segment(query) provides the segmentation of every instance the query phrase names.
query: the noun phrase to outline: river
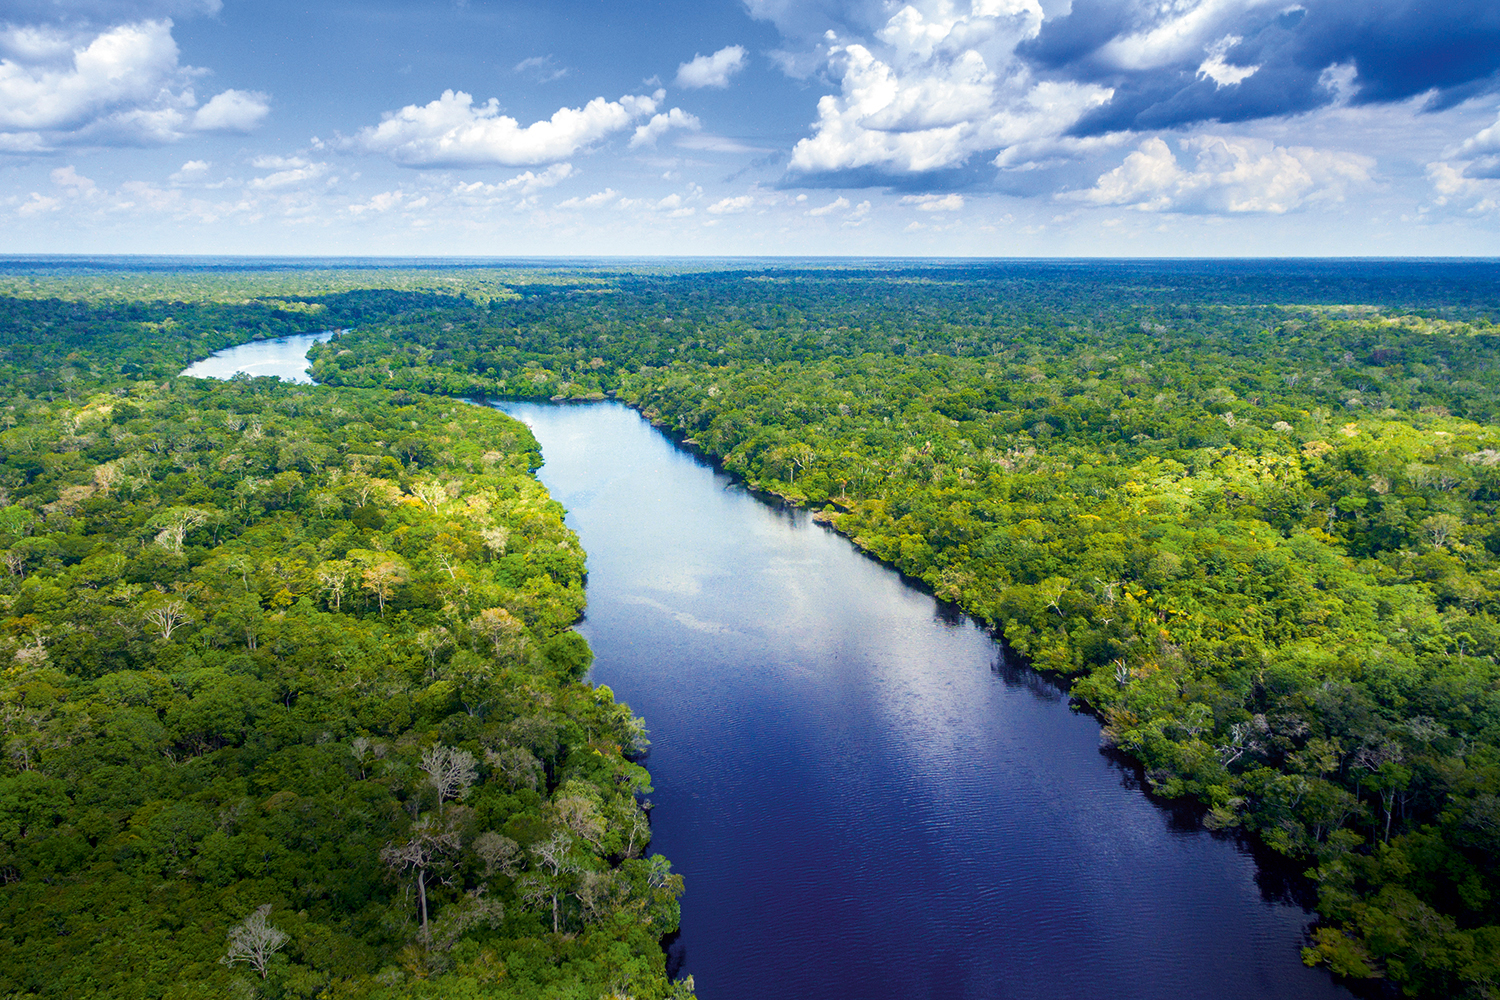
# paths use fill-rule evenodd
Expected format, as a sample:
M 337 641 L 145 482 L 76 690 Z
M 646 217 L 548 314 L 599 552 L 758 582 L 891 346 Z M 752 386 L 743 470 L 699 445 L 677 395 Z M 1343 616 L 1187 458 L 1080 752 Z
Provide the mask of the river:
M 315 333 L 294 335 L 276 339 L 250 342 L 220 351 L 188 367 L 180 375 L 204 378 L 228 379 L 235 374 L 243 372 L 252 376 L 275 376 L 290 382 L 309 384 L 313 381 L 308 373 L 307 353 L 313 343 L 329 341 L 337 331 L 329 330 Z
M 1298 957 L 1308 914 L 1284 901 L 1244 848 L 1152 803 L 1135 785 L 1133 772 L 1100 752 L 1098 722 L 1070 709 L 1065 695 L 1029 670 L 1014 668 L 988 635 L 806 516 L 763 503 L 618 404 L 560 405 L 505 403 L 499 407 L 529 424 L 543 447 L 542 481 L 567 510 L 589 558 L 588 615 L 581 628 L 598 656 L 591 675 L 646 718 L 652 734 L 653 844 L 686 877 L 682 932 L 671 955 L 706 1000 L 950 998 L 1317 998 L 1350 996 Z
M 568 405 L 504 403 L 499 407 L 529 424 L 543 447 L 542 477 L 589 553 L 588 614 L 580 627 L 597 654 L 592 680 L 607 684 L 650 724 L 654 850 L 685 876 L 682 931 L 669 951 L 673 966 L 694 977 L 703 1000 L 964 1000 L 1346 998 L 1325 972 L 1303 968 L 1298 952 L 1309 916 L 1236 840 L 1212 835 L 1139 792 L 1132 770 L 1099 751 L 1099 726 L 1038 675 L 1011 664 L 987 634 L 800 513 L 763 503 L 619 404 Z M 221 377 L 243 370 L 304 380 L 308 338 L 231 348 L 183 373 Z

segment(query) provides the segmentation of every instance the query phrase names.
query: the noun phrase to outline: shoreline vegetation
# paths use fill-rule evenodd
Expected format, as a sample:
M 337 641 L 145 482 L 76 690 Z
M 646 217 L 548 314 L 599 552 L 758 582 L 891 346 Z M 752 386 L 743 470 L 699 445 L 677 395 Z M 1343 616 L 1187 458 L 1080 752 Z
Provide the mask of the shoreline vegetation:
M 584 608 L 585 555 L 534 473 L 541 460 L 529 430 L 497 411 L 401 392 L 292 385 L 268 377 L 217 381 L 170 377 L 211 348 L 299 330 L 304 313 L 257 305 L 236 309 L 7 300 L 1 313 L 0 640 L 4 756 L 0 780 L 0 995 L 10 997 L 587 997 L 688 998 L 692 984 L 669 982 L 660 940 L 677 928 L 682 880 L 649 846 L 645 726 L 605 689 L 581 682 L 593 654 L 572 627 Z
M 158 726 L 201 691 L 183 670 L 140 666 L 196 642 L 200 661 L 241 662 L 245 639 L 208 641 L 212 619 L 154 639 L 144 626 L 103 666 L 76 659 L 108 630 L 63 632 L 67 609 L 123 586 L 158 604 L 189 584 L 232 592 L 233 573 L 198 572 L 210 559 L 154 579 L 132 561 L 180 548 L 222 549 L 219 526 L 170 520 L 183 507 L 237 510 L 232 480 L 302 478 L 222 534 L 237 541 L 295 516 L 322 564 L 313 506 L 351 518 L 344 563 L 392 550 L 435 597 L 401 610 L 361 583 L 358 613 L 326 608 L 332 592 L 284 567 L 239 573 L 265 620 L 328 614 L 378 631 L 403 612 L 412 630 L 406 681 L 473 655 L 509 698 L 548 677 L 551 718 L 578 752 L 604 738 L 628 748 L 629 714 L 606 701 L 572 715 L 587 651 L 547 653 L 566 631 L 582 557 L 561 527 L 503 583 L 483 531 L 521 531 L 515 501 L 490 500 L 490 524 L 437 528 L 485 480 L 444 396 L 593 399 L 616 396 L 756 489 L 808 508 L 863 549 L 987 625 L 1038 669 L 1070 679 L 1072 695 L 1102 719 L 1104 740 L 1139 763 L 1155 796 L 1199 802 L 1209 828 L 1242 830 L 1310 873 L 1321 918 L 1304 960 L 1417 997 L 1490 997 L 1500 990 L 1500 334 L 1500 271 L 1492 262 L 1022 262 L 657 269 L 456 270 L 451 292 L 386 281 L 376 272 L 255 279 L 256 296 L 234 291 L 234 275 L 203 279 L 189 302 L 172 276 L 139 275 L 62 298 L 69 276 L 8 279 L 0 376 L 16 399 L 1 437 L 13 524 L 6 542 L 12 666 L 4 696 L 15 720 L 43 710 L 36 737 L 7 737 L 9 851 L 25 863 L 0 900 L 105 878 L 221 900 L 194 872 L 209 833 L 151 833 L 171 845 L 142 868 L 121 861 L 176 806 L 80 802 L 63 776 L 75 758 L 102 752 L 112 711 L 154 709 Z M 518 890 L 522 872 L 499 879 L 506 921 L 529 921 L 532 970 L 640 969 L 618 992 L 655 997 L 669 989 L 630 914 L 652 913 L 651 931 L 671 930 L 679 884 L 640 876 L 609 838 L 630 826 L 608 812 L 646 781 L 619 749 L 609 776 L 547 769 L 532 801 L 504 805 L 540 825 L 490 828 L 535 875 L 563 879 L 543 832 L 572 831 L 568 890 Z M 365 865 L 446 830 L 443 817 L 479 813 L 429 775 L 426 754 L 470 753 L 490 796 L 521 794 L 478 761 L 517 748 L 546 763 L 514 718 L 469 732 L 460 692 L 448 717 L 412 715 L 400 774 L 380 786 L 402 814 Z M 170 376 L 220 346 L 313 327 L 349 329 L 312 352 L 315 398 L 253 381 L 204 390 Z M 332 404 L 359 417 L 321 460 L 221 439 L 204 409 L 250 392 L 277 401 L 258 426 L 325 428 Z M 481 982 L 479 915 L 455 935 L 451 968 L 399 949 L 388 919 L 340 969 L 381 954 L 391 981 L 348 996 L 418 996 L 457 975 Z M 126 501 L 116 486 L 101 498 L 93 449 L 121 447 L 113 414 L 93 425 L 99 393 L 126 399 L 149 420 L 126 445 L 147 456 L 140 512 L 89 522 L 89 504 Z M 358 509 L 328 478 L 351 453 L 376 456 L 365 477 L 398 484 L 407 534 L 357 526 Z M 425 878 L 407 861 L 402 880 L 370 874 L 367 906 L 404 915 L 408 942 Z M 521 593 L 443 616 L 460 571 Z M 269 705 L 302 703 L 263 655 L 245 669 Z M 161 695 L 99 695 L 121 670 L 162 675 Z M 220 940 L 268 900 L 248 897 L 202 921 Z M 487 607 L 519 624 L 514 657 L 474 621 Z M 95 542 L 61 540 L 106 533 L 121 574 L 91 583 Z M 622 901 L 593 925 L 587 871 L 604 877 Z M 320 720 L 288 742 L 305 755 L 344 738 Z M 254 782 L 243 746 L 259 724 L 213 750 Z M 0 983 L 28 966 L 13 937 L 0 945 Z M 22 907 L 36 948 L 62 917 Z M 446 885 L 437 914 L 486 911 Z M 453 644 L 432 655 L 414 637 L 440 625 Z M 611 958 L 540 957 L 565 942 Z M 465 893 L 482 882 L 473 825 Z M 528 598 L 527 581 L 550 581 L 554 604 Z M 26 595 L 60 579 L 52 606 Z M 291 933 L 292 912 L 272 908 L 269 923 Z M 515 465 L 517 497 L 540 487 Z M 474 994 L 503 997 L 506 972 Z M 22 996 L 41 988 L 10 977 L 4 988 Z

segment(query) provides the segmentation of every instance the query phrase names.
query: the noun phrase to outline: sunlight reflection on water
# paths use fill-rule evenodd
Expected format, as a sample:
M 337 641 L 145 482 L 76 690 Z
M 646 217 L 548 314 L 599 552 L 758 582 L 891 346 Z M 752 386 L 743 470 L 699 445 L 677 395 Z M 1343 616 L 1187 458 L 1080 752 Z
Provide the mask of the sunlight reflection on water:
M 588 613 L 581 628 L 597 653 L 592 680 L 610 685 L 650 725 L 654 850 L 665 854 L 686 877 L 682 934 L 673 951 L 705 1000 L 915 998 L 1348 998 L 1324 972 L 1303 968 L 1298 954 L 1308 914 L 1261 891 L 1255 862 L 1237 843 L 1180 823 L 1134 788 L 1134 777 L 1099 751 L 1099 726 L 1033 673 L 1010 667 L 988 635 L 797 511 L 774 510 L 670 442 L 625 406 L 504 403 L 499 407 L 529 423 L 543 447 L 542 477 L 588 551 Z
M 339 331 L 328 330 L 315 333 L 295 335 L 273 340 L 255 341 L 221 351 L 184 369 L 181 376 L 221 379 L 228 379 L 240 372 L 255 376 L 274 376 L 290 382 L 308 384 L 313 381 L 308 373 L 309 364 L 306 354 L 313 343 L 327 342 Z

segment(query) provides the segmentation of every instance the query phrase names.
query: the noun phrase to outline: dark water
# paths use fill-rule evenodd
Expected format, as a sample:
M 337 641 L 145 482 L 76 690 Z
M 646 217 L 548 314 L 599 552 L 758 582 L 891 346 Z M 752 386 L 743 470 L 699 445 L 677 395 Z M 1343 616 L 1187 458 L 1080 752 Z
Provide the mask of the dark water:
M 1179 822 L 1131 787 L 1130 774 L 1099 753 L 1097 724 L 1028 671 L 1009 669 L 988 637 L 800 513 L 773 510 L 671 443 L 621 405 L 557 406 L 502 404 L 532 426 L 547 460 L 540 477 L 564 506 L 589 555 L 587 635 L 598 656 L 592 679 L 609 685 L 651 725 L 655 850 L 686 876 L 682 933 L 672 952 L 705 1000 L 909 998 L 1348 998 L 1324 973 L 1302 967 L 1298 951 L 1308 916 L 1298 907 L 1265 899 L 1253 860 L 1235 844 Z

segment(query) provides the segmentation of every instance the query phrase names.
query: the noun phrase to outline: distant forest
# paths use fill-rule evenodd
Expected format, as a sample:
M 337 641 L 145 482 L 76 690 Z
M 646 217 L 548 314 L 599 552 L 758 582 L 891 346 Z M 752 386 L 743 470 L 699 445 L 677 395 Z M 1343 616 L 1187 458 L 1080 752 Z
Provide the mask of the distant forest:
M 521 425 L 451 397 L 624 401 L 764 494 L 807 507 L 863 548 L 990 626 L 1037 669 L 1066 678 L 1077 704 L 1100 717 L 1104 741 L 1140 762 L 1153 795 L 1195 801 L 1210 829 L 1242 832 L 1306 867 L 1321 918 L 1303 959 L 1417 997 L 1500 995 L 1500 265 L 1484 261 L 822 262 L 474 267 L 107 266 L 13 261 L 0 273 L 0 617 L 5 753 L 0 770 L 0 996 L 220 996 L 230 984 L 271 997 L 673 996 L 656 941 L 676 926 L 680 879 L 647 850 L 643 723 L 582 680 L 590 655 L 569 625 L 582 610 L 583 554 L 533 477 L 537 446 Z M 175 378 L 186 364 L 226 345 L 320 328 L 346 331 L 311 352 L 317 387 Z M 225 960 L 253 940 L 278 942 L 262 959 Z

